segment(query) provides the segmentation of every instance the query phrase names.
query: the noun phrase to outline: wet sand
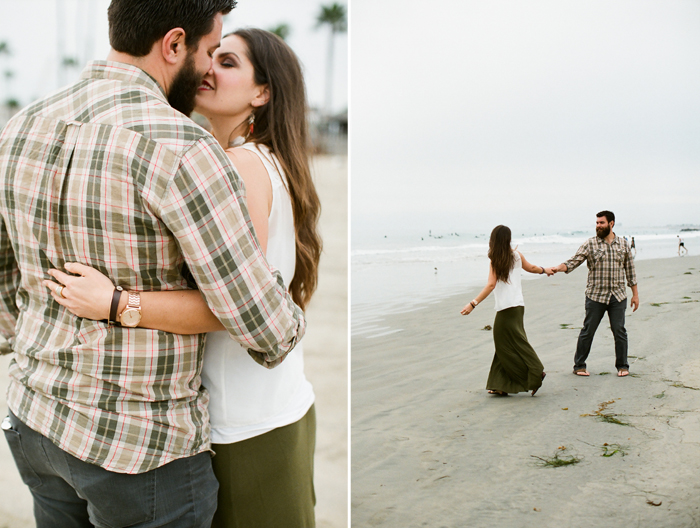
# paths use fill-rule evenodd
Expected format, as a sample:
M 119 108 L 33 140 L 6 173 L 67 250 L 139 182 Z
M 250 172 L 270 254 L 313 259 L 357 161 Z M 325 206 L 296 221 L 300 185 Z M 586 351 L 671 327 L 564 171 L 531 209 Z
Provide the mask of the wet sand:
M 317 428 L 317 445 L 315 463 L 315 482 L 317 499 L 316 514 L 318 528 L 341 528 L 347 526 L 348 483 L 347 464 L 348 455 L 347 442 L 347 237 L 347 157 L 318 156 L 313 160 L 312 169 L 323 207 L 320 226 L 324 241 L 324 252 L 321 261 L 319 287 L 307 311 L 309 326 L 304 340 L 306 375 L 313 384 L 316 395 Z M 30 528 L 34 526 L 31 496 L 26 486 L 22 483 L 4 437 L 0 442 L 0 528 Z M 8 380 L 7 369 L 10 360 L 9 356 L 0 356 L 0 411 L 4 417 L 7 409 L 5 399 Z
M 614 343 L 606 316 L 599 328 L 588 360 L 589 378 L 572 375 L 573 355 L 584 312 L 585 266 L 568 275 L 524 281 L 525 329 L 548 374 L 536 397 L 526 393 L 501 397 L 488 395 L 484 389 L 493 353 L 492 332 L 483 328 L 494 323 L 493 298 L 489 298 L 467 317 L 458 311 L 476 295 L 476 290 L 435 302 L 410 313 L 388 316 L 379 324 L 396 332 L 374 338 L 352 336 L 352 479 L 351 505 L 352 527 L 459 527 L 463 526 L 580 528 L 639 527 L 699 527 L 700 523 L 700 326 L 700 256 L 636 262 L 641 305 L 635 314 L 628 307 L 626 325 L 629 337 L 630 377 L 617 378 L 614 363 Z M 579 462 L 561 467 L 542 467 L 545 461 L 557 459 Z

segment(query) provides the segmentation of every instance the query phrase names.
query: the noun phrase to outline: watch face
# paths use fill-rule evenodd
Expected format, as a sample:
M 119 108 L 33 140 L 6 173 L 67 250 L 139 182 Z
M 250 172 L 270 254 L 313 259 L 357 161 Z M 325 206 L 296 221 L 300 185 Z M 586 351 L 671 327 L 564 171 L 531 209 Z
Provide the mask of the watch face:
M 121 322 L 122 326 L 131 327 L 137 326 L 140 321 L 141 317 L 141 312 L 137 309 L 132 308 L 130 309 L 126 309 L 121 315 Z

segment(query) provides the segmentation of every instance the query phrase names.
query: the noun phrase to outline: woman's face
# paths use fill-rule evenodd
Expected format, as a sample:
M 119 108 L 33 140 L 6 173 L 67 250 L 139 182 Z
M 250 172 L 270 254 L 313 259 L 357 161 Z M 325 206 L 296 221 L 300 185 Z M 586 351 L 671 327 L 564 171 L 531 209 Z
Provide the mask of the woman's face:
M 207 117 L 240 116 L 245 119 L 252 111 L 254 107 L 262 106 L 268 99 L 267 87 L 255 84 L 253 66 L 248 57 L 248 49 L 244 40 L 236 35 L 231 35 L 221 40 L 221 46 L 214 52 L 212 68 L 204 77 L 196 97 L 196 111 Z

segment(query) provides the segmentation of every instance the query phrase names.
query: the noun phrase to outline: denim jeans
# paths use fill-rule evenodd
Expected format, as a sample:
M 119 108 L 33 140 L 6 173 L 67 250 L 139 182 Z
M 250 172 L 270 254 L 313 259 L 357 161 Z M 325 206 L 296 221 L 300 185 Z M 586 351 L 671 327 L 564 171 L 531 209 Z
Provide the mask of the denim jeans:
M 37 528 L 86 528 L 94 526 L 99 528 L 138 527 L 209 528 L 216 508 L 218 485 L 212 470 L 211 456 L 208 452 L 177 460 L 142 474 L 127 474 L 111 472 L 92 464 L 79 460 L 58 447 L 45 437 L 29 428 L 10 412 L 2 426 L 23 482 L 29 487 L 34 499 L 34 512 Z
M 628 348 L 628 339 L 625 325 L 626 298 L 618 302 L 612 295 L 609 304 L 597 302 L 587 298 L 585 304 L 585 317 L 583 327 L 578 338 L 574 369 L 586 369 L 586 360 L 589 355 L 594 335 L 606 311 L 608 315 L 615 342 L 616 367 L 618 370 L 622 368 L 629 369 L 627 358 Z

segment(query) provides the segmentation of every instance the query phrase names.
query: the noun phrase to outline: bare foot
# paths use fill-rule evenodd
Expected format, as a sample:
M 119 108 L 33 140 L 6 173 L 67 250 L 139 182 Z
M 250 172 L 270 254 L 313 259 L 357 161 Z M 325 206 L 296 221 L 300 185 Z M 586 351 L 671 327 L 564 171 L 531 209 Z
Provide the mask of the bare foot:
M 590 375 L 586 369 L 577 369 L 579 370 L 574 370 L 573 373 L 579 376 L 590 376 Z
M 629 373 L 628 369 L 623 368 L 618 370 L 618 377 L 624 377 L 629 375 Z

